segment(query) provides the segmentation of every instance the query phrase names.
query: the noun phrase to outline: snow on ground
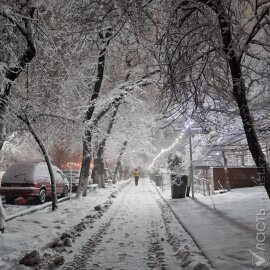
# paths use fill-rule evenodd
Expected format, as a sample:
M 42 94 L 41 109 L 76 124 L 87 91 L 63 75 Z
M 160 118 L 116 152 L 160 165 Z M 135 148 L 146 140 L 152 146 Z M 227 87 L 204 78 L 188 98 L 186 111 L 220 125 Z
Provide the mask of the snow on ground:
M 181 269 L 205 269 L 212 269 L 203 255 L 183 228 L 175 218 L 166 204 L 160 197 L 148 179 L 139 179 L 139 185 L 136 187 L 133 183 L 128 186 L 119 194 L 117 199 L 106 214 L 95 224 L 95 228 L 91 228 L 85 231 L 81 238 L 89 240 L 85 241 L 76 241 L 71 249 L 73 256 L 68 258 L 66 264 L 60 269 L 115 269 L 120 270 L 159 269 L 166 269 L 170 270 Z
M 128 181 L 122 181 L 116 185 L 123 187 L 122 191 L 118 193 L 117 197 L 110 195 L 119 189 L 112 186 L 93 192 L 79 200 L 72 199 L 59 204 L 59 209 L 53 213 L 49 208 L 8 221 L 5 234 L 0 234 L 0 270 L 12 269 L 17 270 L 31 268 L 18 264 L 18 260 L 26 253 L 35 249 L 39 251 L 42 257 L 41 263 L 35 269 L 64 269 L 68 270 L 79 269 L 135 269 L 170 269 L 201 270 L 212 269 L 204 255 L 204 253 L 216 270 L 239 269 L 239 270 L 260 269 L 260 265 L 270 270 L 269 260 L 270 235 L 269 200 L 263 187 L 259 187 L 236 189 L 226 193 L 215 195 L 211 197 L 195 194 L 196 199 L 187 198 L 183 199 L 171 199 L 171 192 L 169 188 L 162 191 L 146 178 L 139 181 L 139 186 L 135 186 L 132 180 L 125 188 Z M 14 211 L 29 208 L 29 206 L 16 207 L 12 206 L 7 209 L 8 214 L 14 214 Z M 95 211 L 94 206 L 101 204 Z M 186 230 L 181 226 L 178 220 L 183 224 Z
M 199 194 L 195 194 L 195 199 L 188 198 L 182 199 L 171 199 L 171 190 L 166 188 L 163 192 L 157 188 L 171 207 L 174 212 L 179 218 L 184 226 L 193 237 L 199 246 L 204 252 L 210 260 L 212 264 L 216 269 L 225 270 L 238 269 L 242 270 L 255 269 L 262 269 L 257 266 L 265 266 L 265 269 L 270 269 L 270 265 L 269 261 L 270 255 L 270 202 L 264 187 L 254 187 L 250 188 L 243 188 L 233 189 L 229 192 L 212 196 L 204 196 Z M 261 256 L 256 258 L 256 254 Z
M 35 249 L 40 249 L 51 240 L 55 238 L 68 229 L 77 224 L 86 216 L 92 213 L 95 213 L 94 206 L 104 203 L 109 198 L 111 194 L 115 192 L 120 188 L 128 183 L 128 181 L 120 181 L 116 186 L 108 185 L 106 189 L 98 189 L 88 194 L 88 197 L 83 197 L 79 200 L 74 199 L 68 200 L 59 204 L 59 210 L 52 212 L 50 207 L 34 213 L 16 218 L 7 222 L 5 233 L 0 235 L 0 270 L 11 269 L 23 269 L 26 267 L 15 266 L 22 254 L 24 254 Z M 7 206 L 6 211 L 8 216 L 16 213 L 16 211 L 23 211 L 35 206 Z
M 167 205 L 147 178 L 139 180 L 139 186 L 135 186 L 133 181 L 120 191 L 116 198 L 109 196 L 112 192 L 113 188 L 98 191 L 80 200 L 74 200 L 66 201 L 59 205 L 59 209 L 55 212 L 45 209 L 10 221 L 6 231 L 0 238 L 0 270 L 12 269 L 17 270 L 30 268 L 18 264 L 18 260 L 23 255 L 36 249 L 40 252 L 42 258 L 40 264 L 32 269 L 66 269 L 70 270 L 77 269 L 83 270 L 88 269 L 137 269 L 158 269 L 213 270 L 207 260 L 174 216 Z M 93 207 L 98 204 L 101 205 L 94 212 Z

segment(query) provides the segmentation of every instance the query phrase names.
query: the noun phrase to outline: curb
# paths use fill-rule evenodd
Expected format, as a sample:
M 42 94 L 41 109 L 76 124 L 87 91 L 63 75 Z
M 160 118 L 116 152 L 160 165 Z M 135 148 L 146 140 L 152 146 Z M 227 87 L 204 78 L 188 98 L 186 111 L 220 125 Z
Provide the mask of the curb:
M 22 216 L 33 213 L 46 208 L 50 207 L 52 204 L 52 202 L 48 202 L 43 204 L 32 208 L 21 212 L 19 212 L 7 217 L 7 219 L 5 221 L 7 222 L 16 218 Z M 60 203 L 70 199 L 74 197 L 75 196 L 71 196 L 73 195 L 58 199 L 57 202 Z
M 19 217 L 36 212 L 40 210 L 42 210 L 51 206 L 52 204 L 52 202 L 49 202 L 42 204 L 27 210 L 19 212 L 7 217 L 5 221 L 6 222 L 7 222 L 16 218 Z M 59 203 L 61 203 L 75 197 L 76 195 L 77 194 L 73 194 L 66 197 L 62 198 L 61 198 L 56 201 Z M 118 190 L 121 191 L 122 189 L 123 188 L 130 183 L 131 180 L 130 179 L 126 182 L 128 183 L 123 183 L 119 188 L 118 186 Z M 113 190 L 112 194 L 114 192 Z

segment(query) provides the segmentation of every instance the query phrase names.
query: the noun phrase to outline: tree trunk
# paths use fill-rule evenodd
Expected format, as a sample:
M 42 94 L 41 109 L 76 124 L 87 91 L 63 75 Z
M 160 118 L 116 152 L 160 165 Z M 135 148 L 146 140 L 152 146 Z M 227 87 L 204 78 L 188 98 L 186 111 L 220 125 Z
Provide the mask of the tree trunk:
M 119 157 L 118 159 L 114 173 L 112 182 L 114 185 L 117 181 L 117 175 L 119 170 L 121 166 L 121 160 L 119 160 Z
M 119 177 L 120 179 L 124 179 L 123 170 L 122 164 L 120 164 L 119 171 Z
M 93 183 L 96 184 L 98 184 L 96 178 L 95 173 L 95 169 L 93 169 L 92 172 L 91 178 Z
M 95 107 L 94 102 L 98 97 L 100 92 L 103 79 L 105 64 L 105 57 L 112 33 L 111 29 L 108 29 L 104 37 L 100 31 L 99 35 L 103 41 L 105 39 L 104 43 L 104 47 L 99 53 L 96 80 L 91 98 L 91 104 L 88 108 L 87 113 L 86 111 L 84 122 L 90 121 L 93 115 Z M 87 129 L 85 132 L 83 140 L 83 152 L 81 169 L 79 183 L 79 187 L 83 185 L 85 188 L 87 182 L 86 175 L 89 175 L 89 171 L 91 159 L 91 152 L 89 149 L 88 145 L 91 145 L 92 141 L 92 137 L 91 130 Z M 78 187 L 76 195 L 76 199 L 80 197 L 81 188 Z M 87 189 L 84 189 L 83 196 L 87 196 Z
M 91 153 L 88 146 L 86 142 L 84 142 L 84 160 L 82 165 L 81 172 L 82 176 L 81 176 L 83 180 L 83 191 L 82 195 L 85 196 L 87 195 L 88 183 L 90 167 L 91 159 Z
M 101 156 L 100 159 L 99 163 L 100 162 L 99 170 L 100 169 L 98 173 L 99 173 L 100 179 L 101 188 L 105 188 L 105 179 L 104 177 L 105 173 L 103 156 Z
M 104 165 L 102 157 L 103 151 L 100 150 L 101 146 L 99 146 L 97 156 L 95 159 L 95 165 L 94 169 L 95 183 L 97 183 L 99 188 L 103 187 L 104 189 L 105 187 L 105 185 L 102 180 L 102 174 L 104 174 Z
M 94 161 L 95 161 L 95 166 L 93 171 L 94 177 L 94 183 L 99 185 L 98 186 L 100 189 L 101 187 L 101 176 L 100 178 L 101 167 L 100 169 L 101 164 L 100 160 L 97 156 Z
M 95 159 L 95 167 L 94 169 L 95 181 L 98 185 L 101 188 L 105 188 L 105 184 L 104 173 L 105 173 L 103 157 L 104 150 L 103 149 L 105 142 L 103 145 L 103 142 L 101 146 L 100 144 L 98 151 L 97 156 Z
M 227 56 L 231 74 L 233 85 L 233 95 L 236 102 L 238 106 L 244 129 L 249 148 L 249 149 L 257 167 L 260 177 L 263 183 L 265 183 L 265 188 L 270 198 L 270 169 L 266 161 L 266 158 L 264 154 L 260 145 L 256 131 L 254 127 L 254 122 L 249 109 L 248 102 L 246 95 L 246 88 L 244 84 L 242 72 L 241 67 L 241 55 L 237 54 L 234 49 L 232 43 L 233 45 L 232 37 L 230 21 L 225 12 L 225 11 L 218 6 L 214 6 L 215 4 L 208 2 L 211 7 L 217 14 L 220 27 L 223 44 L 223 48 L 224 52 Z
M 91 159 L 91 153 L 88 146 L 86 141 L 84 139 L 83 144 L 83 156 L 80 174 L 80 179 L 78 185 L 78 187 L 76 193 L 76 198 L 80 198 L 81 192 L 82 188 L 83 190 L 83 196 L 86 196 L 87 194 L 87 190 L 89 174 Z
M 57 197 L 56 188 L 56 183 L 53 171 L 51 162 L 48 154 L 44 145 L 39 137 L 33 128 L 31 124 L 27 118 L 19 117 L 23 122 L 27 125 L 30 132 L 31 133 L 38 144 L 41 150 L 47 164 L 50 176 L 52 193 L 52 211 L 56 210 L 58 207 Z
M 266 147 L 266 155 L 267 163 L 269 163 L 269 147 L 267 142 Z
M 95 160 L 95 166 L 93 171 L 94 175 L 94 182 L 96 182 L 99 186 L 100 187 L 105 188 L 104 169 L 104 162 L 103 158 L 107 137 L 111 132 L 116 119 L 116 117 L 120 104 L 121 101 L 124 95 L 120 93 L 120 96 L 114 99 L 110 106 L 105 108 L 97 117 L 94 122 L 96 126 L 97 125 L 99 121 L 105 113 L 107 113 L 111 106 L 113 106 L 114 106 L 114 111 L 110 122 L 107 131 L 107 135 L 102 141 L 99 146 L 98 150 L 97 157 Z M 98 83 L 97 89 L 100 90 L 102 80 L 101 80 L 103 76 L 104 68 L 105 55 L 106 49 L 102 54 L 100 59 L 102 66 L 100 66 L 99 73 L 103 74 L 102 75 L 101 77 L 98 76 L 98 81 L 95 83 Z M 130 71 L 129 69 L 125 79 L 126 82 L 129 79 L 130 75 Z M 130 67 L 130 62 L 127 58 L 126 60 L 127 66 Z M 90 137 L 88 134 L 88 138 Z M 95 87 L 96 89 L 96 84 Z
M 121 160 L 124 153 L 127 145 L 127 141 L 124 141 L 122 148 L 119 155 L 116 167 L 114 172 L 113 179 L 113 184 L 117 183 L 116 182 L 116 177 L 119 169 L 121 165 Z
M 100 183 L 102 188 L 105 188 L 105 181 L 104 176 L 105 172 L 104 167 L 104 161 L 103 159 L 105 146 L 106 144 L 107 138 L 111 133 L 113 126 L 115 122 L 117 113 L 120 105 L 120 100 L 122 99 L 119 99 L 119 101 L 115 106 L 113 114 L 111 118 L 111 120 L 108 127 L 106 136 L 99 145 L 96 162 L 98 165 L 98 169 L 96 173 L 97 173 L 99 178 L 100 178 L 101 183 Z
M 258 139 L 257 134 L 254 127 L 253 119 L 250 112 L 245 94 L 241 93 L 243 90 L 244 89 L 238 90 L 242 91 L 240 92 L 241 94 L 238 93 L 238 91 L 234 91 L 234 92 L 239 109 L 243 124 L 249 148 L 249 149 L 257 167 L 258 171 L 261 181 L 265 184 L 265 188 L 267 192 L 269 197 L 270 197 L 270 169 L 268 164 L 267 163 L 266 158 L 263 152 Z M 241 86 L 244 88 L 244 85 Z
M 101 175 L 100 181 L 101 179 L 101 187 L 104 188 L 105 188 L 104 174 L 104 166 L 103 156 L 107 138 L 104 138 L 99 147 L 98 152 L 97 162 L 101 164 L 98 166 L 100 170 L 103 170 L 103 171 L 98 174 Z M 121 98 L 123 97 L 119 97 L 119 99 L 116 99 L 118 103 L 116 103 L 112 117 L 109 125 L 107 131 L 107 136 L 110 135 L 111 132 L 116 119 L 116 117 L 120 104 Z M 113 182 L 115 185 L 116 181 L 116 175 L 120 166 L 121 166 L 121 156 L 123 155 L 127 142 L 128 141 L 125 141 L 119 157 L 118 159 L 117 166 L 117 170 L 113 177 Z M 128 71 L 126 75 L 125 80 L 127 82 L 130 76 L 130 72 L 129 68 L 131 67 L 131 60 L 126 57 L 126 62 L 128 69 Z
M 5 119 L 6 110 L 6 106 L 1 104 L 1 101 L 0 104 L 0 150 L 1 150 L 4 144 L 6 136 L 6 132 Z

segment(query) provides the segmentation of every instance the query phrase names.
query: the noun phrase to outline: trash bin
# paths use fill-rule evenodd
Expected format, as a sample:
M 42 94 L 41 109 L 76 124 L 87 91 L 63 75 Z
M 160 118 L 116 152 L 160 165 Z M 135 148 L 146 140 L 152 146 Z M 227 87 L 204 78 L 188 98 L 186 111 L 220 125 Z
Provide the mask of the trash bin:
M 162 175 L 156 175 L 155 174 L 154 179 L 156 186 L 157 186 L 161 187 L 162 185 Z
M 171 184 L 171 194 L 172 198 L 185 198 L 186 196 L 188 180 L 188 176 L 186 175 L 182 175 L 174 173 L 173 172 L 170 176 Z

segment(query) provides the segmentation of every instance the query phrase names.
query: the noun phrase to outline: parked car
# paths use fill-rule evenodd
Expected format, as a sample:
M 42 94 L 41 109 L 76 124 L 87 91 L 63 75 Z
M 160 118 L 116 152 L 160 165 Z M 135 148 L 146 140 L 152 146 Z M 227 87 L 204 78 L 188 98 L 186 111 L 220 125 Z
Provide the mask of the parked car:
M 79 182 L 80 171 L 78 170 L 67 170 L 63 171 L 63 172 L 65 176 L 66 176 L 69 183 L 69 186 L 73 185 L 72 186 L 72 191 L 76 191 L 78 186 Z
M 63 172 L 67 178 L 67 179 L 69 183 L 69 185 L 72 185 L 72 191 L 74 192 L 76 191 L 78 187 L 80 174 L 80 170 L 67 170 L 63 171 Z M 91 182 L 91 174 L 89 171 L 88 186 Z
M 51 182 L 49 173 L 46 162 L 21 162 L 13 165 L 7 170 L 3 176 L 1 185 L 0 190 L 0 195 L 4 195 L 6 203 L 13 203 L 17 197 L 22 197 L 26 198 L 31 197 L 36 197 L 40 203 L 44 203 L 47 197 L 51 197 L 52 195 Z M 69 190 L 69 184 L 67 179 L 61 170 L 55 166 L 53 166 L 53 172 L 55 177 L 56 183 L 56 191 L 58 196 L 64 197 L 68 196 Z

